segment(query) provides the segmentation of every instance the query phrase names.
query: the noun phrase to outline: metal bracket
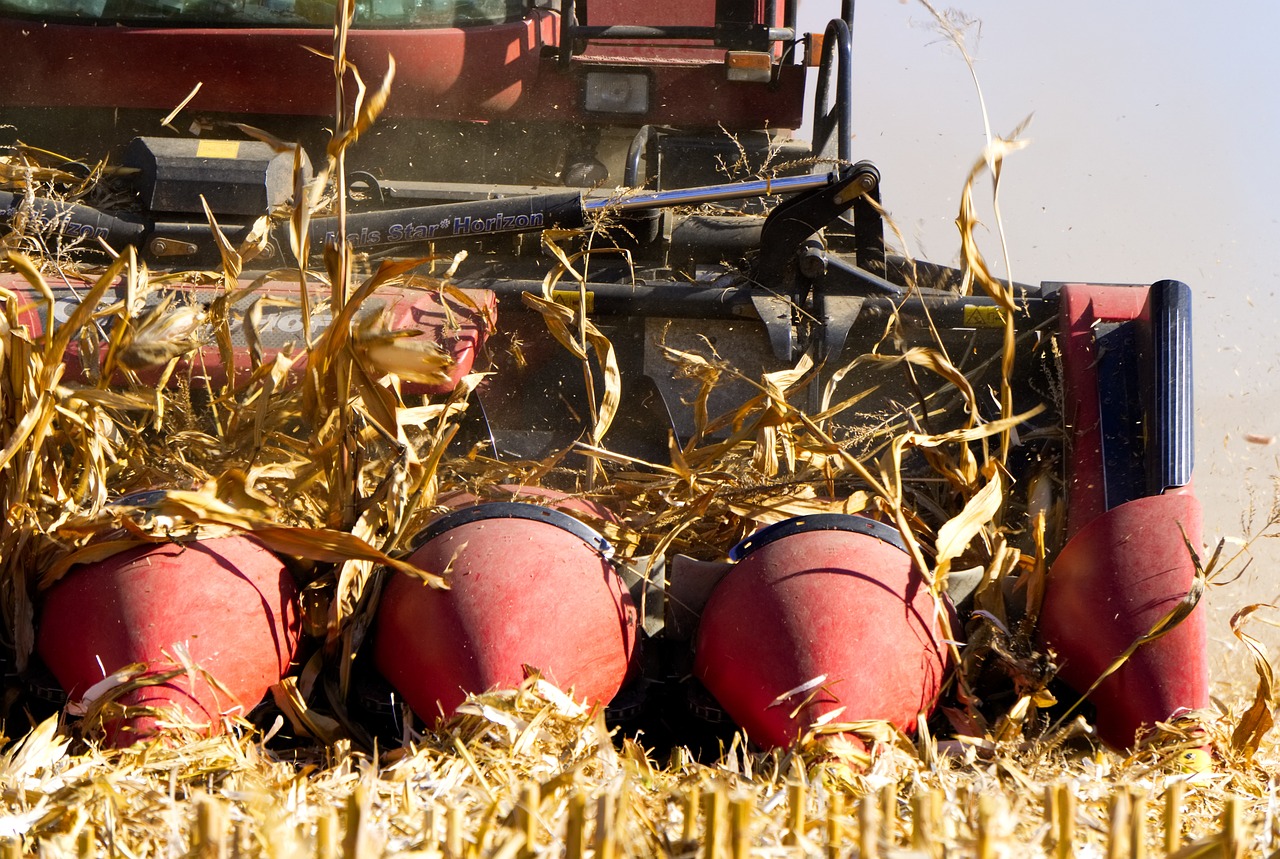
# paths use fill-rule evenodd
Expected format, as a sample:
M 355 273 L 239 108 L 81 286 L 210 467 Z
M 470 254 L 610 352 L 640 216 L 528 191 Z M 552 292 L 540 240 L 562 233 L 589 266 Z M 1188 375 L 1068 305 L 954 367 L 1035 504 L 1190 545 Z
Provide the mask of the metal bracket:
M 779 359 L 789 363 L 795 360 L 795 335 L 792 317 L 792 302 L 787 298 L 780 295 L 753 291 L 751 295 L 751 302 L 765 327 L 774 355 Z
M 153 236 L 148 243 L 148 251 L 157 258 L 180 256 L 189 256 L 197 254 L 200 249 L 196 244 L 178 239 L 161 236 Z
M 665 621 L 666 561 L 664 555 L 652 556 L 636 556 L 618 566 L 618 571 L 632 598 L 634 604 L 640 612 L 642 627 L 647 636 L 654 637 L 662 633 Z
M 864 161 L 841 169 L 835 180 L 814 190 L 798 194 L 778 204 L 767 218 L 762 231 L 760 256 L 755 275 L 756 281 L 768 288 L 776 288 L 786 282 L 788 271 L 806 241 L 838 218 L 862 196 L 875 191 L 880 181 L 879 171 L 869 162 Z
M 752 295 L 752 302 L 765 325 L 775 354 L 779 359 L 790 362 L 796 357 L 796 339 L 791 316 L 793 303 L 802 299 L 801 278 L 807 278 L 804 250 L 811 237 L 833 222 L 865 195 L 876 191 L 880 174 L 868 161 L 844 168 L 825 185 L 797 195 L 778 204 L 767 218 L 761 232 L 759 259 L 754 274 L 757 290 Z M 847 324 L 835 344 L 841 349 L 848 330 Z M 855 319 L 858 308 L 852 308 Z
M 818 357 L 820 361 L 830 364 L 839 360 L 849 333 L 860 313 L 866 298 L 861 296 L 823 294 L 817 301 L 818 316 L 823 329 L 821 353 Z

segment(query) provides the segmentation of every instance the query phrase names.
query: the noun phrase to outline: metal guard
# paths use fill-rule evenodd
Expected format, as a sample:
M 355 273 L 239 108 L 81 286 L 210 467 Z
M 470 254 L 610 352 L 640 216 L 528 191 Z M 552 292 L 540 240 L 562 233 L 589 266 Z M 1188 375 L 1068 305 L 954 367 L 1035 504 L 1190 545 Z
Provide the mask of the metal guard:
M 734 546 L 729 553 L 730 559 L 736 562 L 745 558 L 752 552 L 768 544 L 785 537 L 804 532 L 839 530 L 867 535 L 878 539 L 906 552 L 906 546 L 899 531 L 884 523 L 862 516 L 834 513 L 795 517 L 778 522 L 758 530 Z
M 435 520 L 415 535 L 411 543 L 412 548 L 416 549 L 451 529 L 475 522 L 493 519 L 519 519 L 542 522 L 561 529 L 579 538 L 604 559 L 613 564 L 614 548 L 605 537 L 579 520 L 563 512 L 544 506 L 520 502 L 496 501 L 477 504 L 453 511 Z

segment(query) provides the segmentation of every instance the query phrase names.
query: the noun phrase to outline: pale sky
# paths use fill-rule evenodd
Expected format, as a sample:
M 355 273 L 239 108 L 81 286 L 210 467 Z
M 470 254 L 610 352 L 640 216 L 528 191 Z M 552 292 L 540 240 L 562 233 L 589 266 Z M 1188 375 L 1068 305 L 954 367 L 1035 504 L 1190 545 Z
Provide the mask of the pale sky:
M 982 22 L 969 30 L 969 43 L 995 134 L 1007 134 L 1030 113 L 1029 146 L 1006 160 L 1000 196 L 1015 279 L 1147 282 L 1170 277 L 1188 282 L 1195 294 L 1198 493 L 1206 507 L 1206 540 L 1244 535 L 1241 518 L 1250 500 L 1269 507 L 1280 472 L 1280 175 L 1280 63 L 1273 43 L 1280 30 L 1280 4 L 1269 2 L 1034 2 L 1030 0 L 958 0 L 949 5 Z M 926 8 L 915 0 L 866 0 L 857 4 L 854 35 L 855 157 L 874 160 L 882 172 L 884 201 L 918 256 L 953 263 L 959 246 L 954 221 L 965 174 L 983 147 L 983 124 L 973 83 L 960 55 L 938 33 Z M 1219 616 L 1245 603 L 1280 596 L 1280 528 L 1254 546 L 1255 561 L 1239 585 L 1211 592 Z M 801 27 L 819 30 L 841 5 L 833 0 L 801 0 Z M 983 248 L 993 263 L 1001 253 L 993 230 Z M 1244 435 L 1279 437 L 1270 446 L 1248 442 Z M 1220 622 L 1211 634 L 1227 639 Z

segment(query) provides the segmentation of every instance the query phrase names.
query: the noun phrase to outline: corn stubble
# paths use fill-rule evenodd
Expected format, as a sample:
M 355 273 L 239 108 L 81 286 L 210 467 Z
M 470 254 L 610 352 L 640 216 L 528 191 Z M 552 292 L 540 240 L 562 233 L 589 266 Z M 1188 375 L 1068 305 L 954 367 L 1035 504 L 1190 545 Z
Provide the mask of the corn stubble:
M 5 854 L 76 855 L 527 857 L 536 856 L 1226 856 L 1267 854 L 1278 848 L 1272 677 L 1265 648 L 1243 628 L 1264 606 L 1242 608 L 1231 627 L 1254 658 L 1259 686 L 1247 706 L 1169 725 L 1127 758 L 1091 746 L 1082 719 L 1044 720 L 1051 661 L 1032 647 L 1029 625 L 1005 605 L 1006 583 L 1018 580 L 1035 619 L 1055 515 L 1037 491 L 1011 487 L 1004 465 L 1017 426 L 1034 412 L 1013 414 L 1008 382 L 1016 353 L 1031 346 L 1015 333 L 1012 289 L 990 273 L 975 239 L 974 185 L 1020 144 L 995 137 L 966 182 L 960 223 L 966 289 L 985 292 L 1005 310 L 1000 419 L 980 419 L 974 369 L 959 370 L 940 345 L 892 354 L 893 321 L 879 350 L 837 370 L 814 415 L 793 405 L 816 376 L 811 362 L 755 379 L 715 354 L 663 347 L 680 374 L 696 381 L 695 433 L 664 462 L 639 462 L 608 450 L 608 430 L 618 407 L 622 373 L 610 343 L 583 311 L 552 301 L 552 290 L 585 278 L 590 232 L 543 237 L 559 265 L 525 305 L 545 317 L 549 335 L 581 361 L 588 390 L 602 389 L 578 448 L 594 465 L 578 476 L 578 491 L 625 513 L 616 523 L 596 523 L 624 555 L 717 555 L 754 527 L 799 514 L 865 512 L 896 524 L 939 602 L 952 569 L 980 568 L 982 577 L 956 675 L 952 719 L 964 739 L 935 741 L 923 721 L 914 740 L 881 723 L 828 722 L 790 751 L 756 752 L 739 736 L 706 764 L 679 748 L 663 761 L 533 673 L 520 688 L 475 696 L 436 730 L 406 720 L 402 745 L 381 749 L 346 712 L 355 661 L 387 570 L 411 572 L 428 586 L 447 587 L 447 571 L 419 571 L 404 562 L 408 538 L 430 518 L 441 490 L 571 478 L 558 456 L 544 462 L 499 462 L 450 445 L 480 377 L 466 377 L 454 393 L 411 406 L 399 394 L 398 380 L 436 382 L 451 368 L 439 349 L 391 329 L 372 299 L 386 286 L 435 291 L 454 308 L 472 307 L 450 281 L 464 257 L 385 262 L 361 279 L 349 248 L 325 248 L 323 271 L 310 268 L 305 225 L 353 145 L 385 103 L 391 75 L 371 94 L 345 59 L 340 19 L 333 58 L 338 79 L 356 81 L 356 112 L 338 125 L 327 163 L 289 217 L 298 269 L 272 276 L 296 279 L 305 327 L 299 347 L 230 380 L 198 401 L 174 367 L 201 346 L 229 348 L 242 268 L 258 247 L 233 248 L 218 231 L 222 268 L 178 275 L 151 272 L 127 249 L 104 268 L 49 254 L 36 227 L 4 237 L 3 268 L 23 275 L 52 320 L 51 279 L 77 283 L 84 301 L 66 322 L 37 335 L 21 326 L 19 296 L 0 290 L 0 504 L 0 607 L 21 670 L 33 651 L 33 598 L 73 567 L 143 543 L 248 531 L 287 559 L 304 588 L 305 630 L 323 645 L 274 691 L 275 723 L 208 739 L 191 725 L 169 724 L 167 738 L 108 752 L 94 744 L 95 726 L 139 674 L 129 670 L 71 726 L 48 720 L 32 728 L 13 710 L 5 729 L 16 738 L 0 760 Z M 17 189 L 55 182 L 71 197 L 92 192 L 29 151 L 0 161 L 0 181 Z M 858 405 L 888 373 L 910 373 L 921 403 L 899 414 L 861 415 Z M 996 716 L 976 705 L 981 672 L 993 663 L 1011 678 L 1013 704 Z M 145 297 L 174 283 L 213 285 L 220 297 L 198 308 L 171 297 L 140 313 Z M 710 393 L 730 378 L 755 391 L 727 414 L 711 414 Z M 73 344 L 92 361 L 86 383 L 66 379 L 63 357 Z M 1181 610 L 1184 617 L 1214 574 L 1215 555 Z M 855 373 L 864 390 L 837 398 L 835 383 Z M 870 757 L 840 741 L 850 731 L 870 740 Z M 135 503 L 109 504 L 137 490 L 166 489 Z M 326 308 L 334 323 L 315 333 L 308 320 Z M 915 453 L 930 465 L 927 476 L 904 465 Z M 109 306 L 102 298 L 121 281 L 125 299 Z M 276 295 L 259 298 L 245 314 L 250 322 Z M 137 373 L 159 368 L 161 384 L 143 383 Z
M 346 739 L 282 755 L 254 734 L 144 743 L 122 751 L 77 750 L 52 719 L 36 727 L 0 758 L 0 780 L 5 785 L 6 833 L 14 850 L 44 855 L 359 856 L 802 856 L 1265 856 L 1275 848 L 1274 747 L 1252 760 L 1200 770 L 1144 754 L 1125 759 L 1109 754 L 1053 754 L 1034 744 L 949 755 L 930 766 L 905 748 L 881 752 L 869 769 L 859 772 L 827 752 L 750 752 L 736 742 L 715 764 L 694 763 L 681 753 L 657 762 L 636 741 L 613 738 L 601 717 L 536 677 L 518 688 L 473 697 L 450 723 L 389 752 L 358 751 Z

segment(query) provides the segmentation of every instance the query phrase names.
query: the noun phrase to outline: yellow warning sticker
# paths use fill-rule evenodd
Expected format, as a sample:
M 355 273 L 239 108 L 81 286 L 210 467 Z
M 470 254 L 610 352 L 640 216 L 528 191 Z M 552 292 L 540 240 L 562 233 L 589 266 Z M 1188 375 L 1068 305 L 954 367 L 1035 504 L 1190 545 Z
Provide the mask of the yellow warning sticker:
M 237 157 L 240 144 L 240 141 L 212 140 L 199 140 L 197 148 L 197 157 L 221 159 L 233 159 Z
M 570 307 L 578 307 L 584 294 L 578 290 L 553 290 L 552 295 L 552 300 L 559 304 Z M 585 293 L 586 305 L 585 309 L 588 314 L 594 312 L 594 293 L 589 291 Z
M 963 310 L 963 323 L 965 327 L 986 328 L 998 328 L 1004 326 L 1004 317 L 1000 308 L 992 305 L 981 306 L 977 305 L 964 305 Z

